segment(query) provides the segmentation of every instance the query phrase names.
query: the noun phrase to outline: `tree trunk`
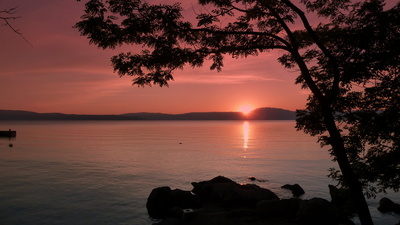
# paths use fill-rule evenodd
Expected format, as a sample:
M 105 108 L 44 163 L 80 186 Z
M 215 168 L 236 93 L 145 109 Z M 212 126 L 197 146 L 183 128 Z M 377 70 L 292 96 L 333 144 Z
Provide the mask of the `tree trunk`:
M 364 195 L 363 194 L 363 190 L 361 185 L 351 166 L 347 157 L 346 151 L 343 139 L 339 131 L 336 126 L 332 111 L 329 106 L 325 106 L 327 105 L 323 103 L 321 105 L 323 109 L 324 122 L 330 135 L 331 141 L 331 145 L 337 159 L 338 164 L 343 175 L 344 179 L 348 186 L 353 199 L 356 205 L 356 210 L 362 225 L 373 225 L 373 223 L 369 209 Z
M 323 115 L 324 123 L 330 136 L 332 149 L 335 154 L 340 169 L 344 178 L 344 179 L 348 186 L 353 199 L 356 205 L 356 210 L 362 225 L 373 225 L 373 221 L 365 198 L 363 194 L 363 190 L 358 178 L 354 172 L 347 157 L 347 152 L 345 148 L 343 139 L 335 123 L 334 112 L 331 106 L 331 100 L 323 94 L 314 81 L 306 64 L 297 49 L 291 52 L 301 71 L 301 73 L 305 81 L 312 92 L 317 99 Z

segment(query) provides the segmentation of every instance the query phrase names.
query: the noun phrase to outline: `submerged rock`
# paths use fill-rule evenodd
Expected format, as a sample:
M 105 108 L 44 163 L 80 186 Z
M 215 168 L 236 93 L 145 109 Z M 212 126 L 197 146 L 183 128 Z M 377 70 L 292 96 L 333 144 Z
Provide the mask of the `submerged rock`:
M 257 179 L 254 177 L 248 177 L 248 179 L 252 181 L 256 181 Z
M 302 187 L 298 184 L 292 184 L 294 185 L 286 184 L 281 187 L 281 188 L 290 190 L 292 193 L 294 197 L 299 197 L 305 193 L 305 192 Z
M 252 176 L 250 177 L 247 178 L 247 179 L 254 182 L 255 181 L 261 182 L 265 182 L 268 180 L 259 179 Z

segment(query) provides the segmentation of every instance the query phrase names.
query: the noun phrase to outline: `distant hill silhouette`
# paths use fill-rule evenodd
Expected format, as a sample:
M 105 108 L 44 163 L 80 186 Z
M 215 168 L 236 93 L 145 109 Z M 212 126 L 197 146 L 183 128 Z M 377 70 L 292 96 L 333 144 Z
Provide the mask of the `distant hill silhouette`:
M 15 110 L 0 110 L 0 120 L 132 120 L 136 118 L 129 117 L 125 117 L 121 115 L 80 115 L 74 114 L 52 113 L 38 113 L 29 111 Z
M 145 112 L 137 113 L 129 113 L 118 115 L 82 115 L 74 114 L 52 113 L 38 113 L 29 111 L 17 110 L 0 110 L 0 120 L 295 120 L 295 112 L 282 109 L 265 107 L 267 108 L 259 108 L 252 111 L 246 115 L 240 112 L 195 112 L 180 114 L 149 113 Z
M 287 110 L 276 108 L 272 108 L 267 107 L 263 108 L 259 108 L 254 110 L 249 113 L 248 117 L 253 120 L 295 120 L 296 118 L 295 112 Z
M 122 114 L 123 116 L 134 117 L 144 120 L 241 120 L 246 119 L 242 113 L 238 112 L 191 112 L 193 113 L 176 114 L 172 114 L 152 113 L 136 113 Z

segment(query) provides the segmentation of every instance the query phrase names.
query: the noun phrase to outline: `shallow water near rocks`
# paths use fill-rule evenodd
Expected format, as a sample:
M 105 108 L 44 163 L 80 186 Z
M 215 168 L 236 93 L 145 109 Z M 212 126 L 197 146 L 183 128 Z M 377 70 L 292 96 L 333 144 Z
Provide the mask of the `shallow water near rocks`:
M 290 197 L 289 191 L 279 188 L 285 184 L 299 183 L 307 193 L 302 198 L 322 197 L 330 200 L 328 184 L 336 184 L 326 177 L 328 168 L 337 165 L 330 160 L 327 149 L 321 149 L 315 139 L 295 130 L 293 121 L 104 121 L 0 121 L 0 130 L 17 130 L 17 138 L 0 138 L 0 224 L 10 225 L 41 224 L 97 224 L 131 224 L 151 224 L 155 222 L 148 218 L 145 205 L 148 196 L 153 188 L 163 186 L 188 190 L 192 189 L 191 182 L 211 179 L 216 176 L 221 175 L 228 177 L 239 183 L 253 183 L 272 190 L 282 198 Z M 385 196 L 400 204 L 399 194 L 389 193 L 368 201 L 376 225 L 396 224 L 400 219 L 397 215 L 379 213 L 377 208 L 380 197 Z M 265 182 L 249 180 L 250 175 Z

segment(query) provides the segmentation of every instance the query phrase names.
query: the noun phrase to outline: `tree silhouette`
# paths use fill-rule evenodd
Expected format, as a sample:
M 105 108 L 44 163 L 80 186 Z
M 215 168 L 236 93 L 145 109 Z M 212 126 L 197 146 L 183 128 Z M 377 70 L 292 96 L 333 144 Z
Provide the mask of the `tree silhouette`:
M 14 28 L 10 21 L 15 20 L 20 18 L 21 17 L 14 16 L 12 15 L 16 13 L 16 9 L 19 7 L 14 7 L 8 9 L 0 10 L 0 21 L 1 19 L 4 23 L 4 26 L 6 26 L 10 28 L 13 32 L 17 34 L 27 43 L 32 47 L 31 43 L 25 38 L 19 30 Z
M 331 145 L 330 152 L 339 165 L 339 170 L 332 169 L 330 176 L 349 188 L 356 204 L 358 214 L 363 225 L 373 224 L 363 192 L 369 195 L 391 188 L 398 192 L 400 171 L 399 160 L 400 127 L 399 120 L 399 32 L 399 4 L 385 10 L 384 0 L 353 1 L 349 0 L 301 0 L 298 6 L 287 0 L 198 0 L 199 5 L 207 6 L 207 11 L 196 15 L 197 25 L 192 21 L 185 20 L 179 3 L 170 5 L 166 4 L 154 5 L 137 0 L 91 0 L 86 3 L 85 13 L 75 27 L 94 44 L 104 49 L 109 48 L 113 49 L 124 44 L 132 44 L 142 46 L 143 50 L 137 53 L 121 53 L 111 59 L 114 69 L 120 76 L 129 75 L 134 77 L 133 83 L 139 86 L 151 85 L 168 86 L 168 82 L 173 80 L 173 71 L 187 65 L 200 68 L 207 59 L 213 61 L 210 70 L 222 70 L 225 55 L 230 55 L 236 58 L 254 56 L 277 49 L 287 52 L 277 59 L 287 68 L 297 68 L 300 72 L 295 82 L 312 91 L 305 110 L 297 110 L 297 128 L 314 136 L 318 135 L 321 145 Z M 314 13 L 327 22 L 312 26 L 307 16 Z
M 2 10 L 0 10 L 0 20 L 3 20 L 4 24 L 5 25 L 7 26 L 16 33 L 19 34 L 21 34 L 11 25 L 10 20 L 14 20 L 19 18 L 20 17 L 10 16 L 16 12 L 16 8 L 18 7 L 13 7 L 13 8 Z

